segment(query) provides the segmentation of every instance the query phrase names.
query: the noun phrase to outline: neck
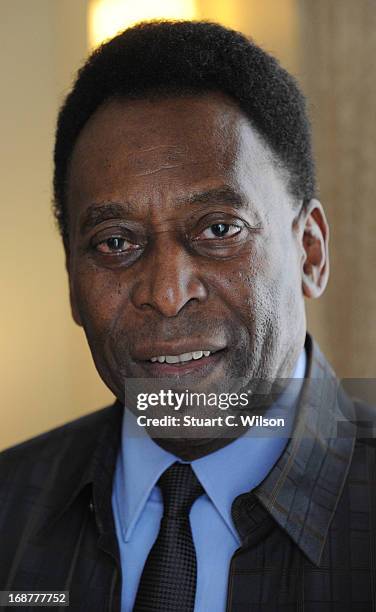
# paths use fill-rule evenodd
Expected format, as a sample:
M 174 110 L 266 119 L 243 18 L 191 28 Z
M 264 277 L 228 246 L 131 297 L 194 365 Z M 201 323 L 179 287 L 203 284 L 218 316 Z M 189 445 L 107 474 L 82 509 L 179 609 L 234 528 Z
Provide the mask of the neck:
M 165 450 L 173 454 L 184 461 L 193 461 L 216 451 L 230 444 L 244 432 L 240 432 L 238 436 L 229 438 L 220 437 L 212 439 L 192 439 L 164 438 L 153 438 L 153 441 Z

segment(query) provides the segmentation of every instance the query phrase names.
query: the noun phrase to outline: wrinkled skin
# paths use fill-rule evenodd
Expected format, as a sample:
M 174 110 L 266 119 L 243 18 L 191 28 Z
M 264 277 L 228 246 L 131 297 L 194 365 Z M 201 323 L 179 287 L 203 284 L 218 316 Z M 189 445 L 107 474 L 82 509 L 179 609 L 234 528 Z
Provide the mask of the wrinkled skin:
M 219 92 L 198 96 L 152 100 L 109 101 L 97 110 L 82 130 L 74 149 L 68 179 L 69 242 L 65 245 L 73 318 L 84 328 L 98 372 L 107 385 L 119 399 L 124 401 L 124 387 L 126 378 L 149 378 L 167 375 L 162 365 L 150 363 L 150 357 L 208 348 L 221 351 L 199 366 L 199 361 L 176 374 L 168 371 L 180 389 L 186 388 L 188 379 L 193 380 L 195 389 L 226 389 L 234 378 L 283 378 L 291 375 L 304 343 L 306 328 L 304 297 L 319 297 L 325 288 L 328 276 L 328 227 L 321 204 L 313 199 L 303 212 L 288 190 L 287 176 L 275 163 L 270 150 L 235 103 Z M 184 459 L 193 459 L 213 451 L 232 441 L 214 432 L 211 439 L 165 439 L 157 442 Z

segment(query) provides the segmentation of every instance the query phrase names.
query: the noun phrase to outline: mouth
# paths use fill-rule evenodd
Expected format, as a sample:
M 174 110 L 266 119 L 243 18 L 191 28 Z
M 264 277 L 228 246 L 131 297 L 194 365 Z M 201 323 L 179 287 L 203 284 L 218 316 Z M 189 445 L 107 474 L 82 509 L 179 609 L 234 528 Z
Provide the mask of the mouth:
M 140 361 L 144 369 L 146 369 L 150 377 L 157 377 L 196 374 L 196 375 L 208 373 L 208 371 L 217 365 L 226 350 L 226 347 L 220 348 L 215 348 L 204 345 L 200 347 L 196 347 L 192 350 L 179 352 L 176 350 L 163 354 L 156 354 L 146 359 Z

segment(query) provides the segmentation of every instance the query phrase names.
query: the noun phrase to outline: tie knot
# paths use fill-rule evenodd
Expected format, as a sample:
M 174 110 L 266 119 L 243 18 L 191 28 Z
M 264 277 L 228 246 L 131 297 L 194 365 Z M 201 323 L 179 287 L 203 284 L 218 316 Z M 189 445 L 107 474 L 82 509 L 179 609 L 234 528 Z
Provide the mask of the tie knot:
M 176 462 L 163 473 L 160 478 L 158 484 L 162 492 L 164 507 L 164 515 L 186 517 L 188 516 L 190 509 L 196 499 L 204 493 L 204 489 L 194 473 L 190 464 L 184 464 Z

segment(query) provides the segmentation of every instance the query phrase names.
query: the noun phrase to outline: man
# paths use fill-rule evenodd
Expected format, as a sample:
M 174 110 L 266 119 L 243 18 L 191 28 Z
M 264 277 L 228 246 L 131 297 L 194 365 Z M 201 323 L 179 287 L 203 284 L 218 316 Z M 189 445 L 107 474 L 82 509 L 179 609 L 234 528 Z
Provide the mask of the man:
M 328 281 L 328 226 L 321 203 L 316 198 L 309 126 L 303 97 L 294 81 L 275 60 L 241 35 L 213 23 L 159 23 L 140 25 L 121 34 L 95 52 L 83 68 L 59 115 L 55 151 L 55 211 L 64 244 L 73 318 L 84 329 L 99 374 L 117 398 L 111 406 L 3 452 L 0 465 L 1 532 L 0 587 L 7 591 L 69 591 L 72 610 L 209 611 L 376 610 L 376 542 L 375 451 L 372 439 L 357 436 L 356 421 L 372 421 L 372 409 L 347 397 L 314 340 L 306 332 L 304 298 L 318 298 Z M 256 435 L 238 407 L 228 413 L 234 419 L 221 426 L 218 406 L 183 407 L 181 416 L 204 416 L 210 424 L 168 425 L 165 434 L 160 421 L 141 424 L 134 394 L 126 395 L 133 383 L 171 385 L 174 392 L 223 393 L 249 391 L 244 414 L 254 415 L 258 398 L 264 398 L 261 417 L 283 409 L 287 423 L 280 435 Z M 141 414 L 161 417 L 179 413 L 159 400 Z M 266 380 L 281 383 L 278 395 L 261 391 Z

